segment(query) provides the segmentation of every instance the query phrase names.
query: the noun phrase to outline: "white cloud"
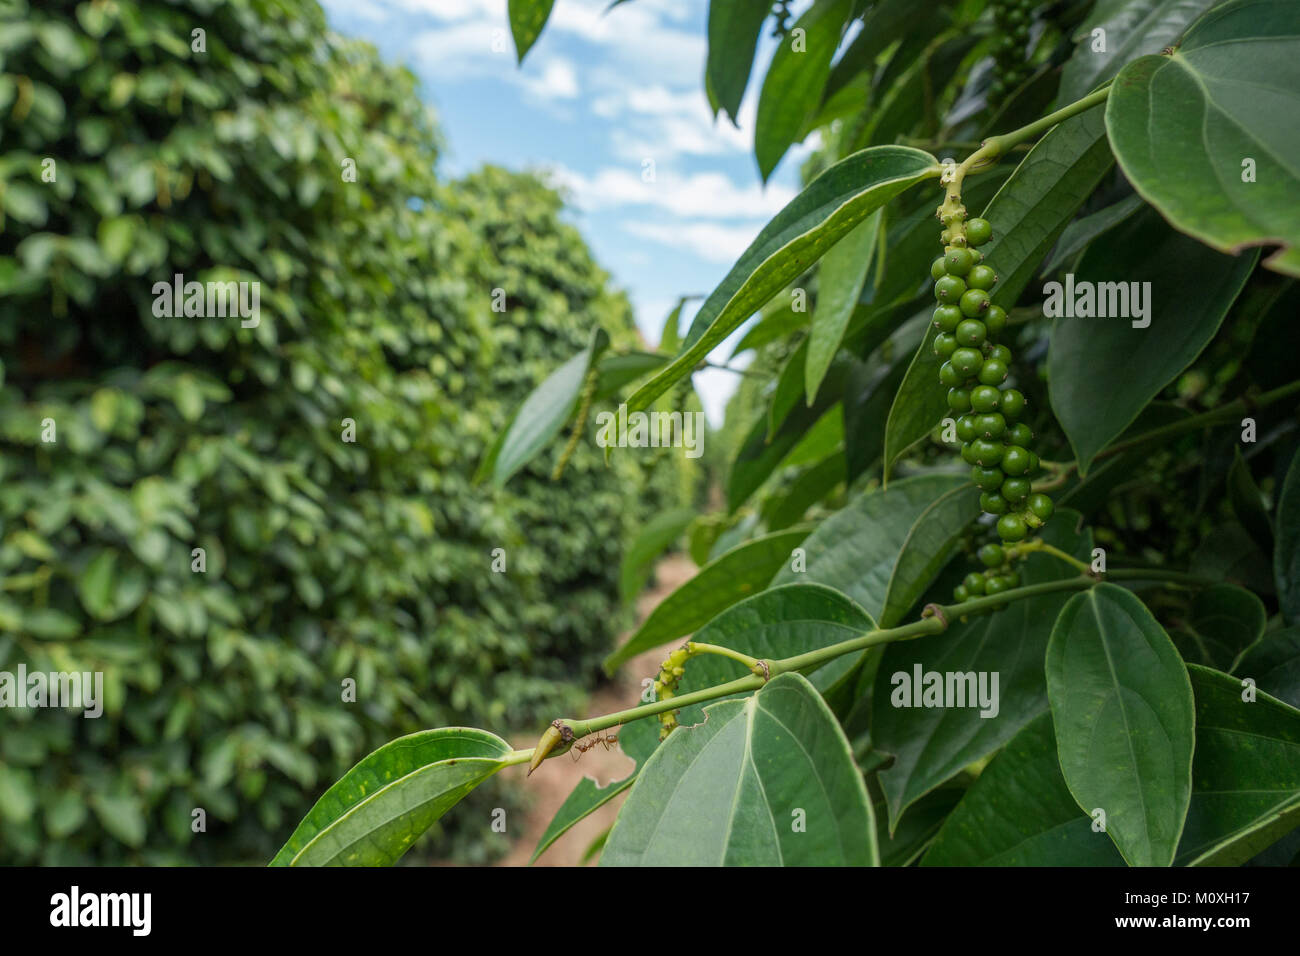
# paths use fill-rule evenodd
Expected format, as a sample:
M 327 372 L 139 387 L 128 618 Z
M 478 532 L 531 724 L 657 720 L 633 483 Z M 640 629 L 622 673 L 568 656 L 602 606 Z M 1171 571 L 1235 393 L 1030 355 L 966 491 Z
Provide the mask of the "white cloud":
M 577 205 L 588 210 L 625 206 L 646 206 L 659 208 L 679 217 L 701 219 L 769 219 L 794 197 L 794 190 L 780 185 L 769 185 L 766 190 L 756 184 L 739 189 L 726 175 L 714 172 L 703 172 L 682 176 L 672 173 L 659 173 L 654 182 L 644 182 L 638 170 L 607 166 L 590 177 L 561 166 L 549 170 L 557 185 L 569 191 Z
M 556 57 L 543 62 L 540 76 L 522 75 L 521 80 L 526 88 L 535 95 L 545 99 L 573 99 L 579 94 L 579 85 L 577 73 L 573 65 L 569 60 Z
M 734 263 L 754 239 L 763 226 L 762 222 L 743 225 L 725 225 L 707 222 L 673 223 L 652 223 L 630 222 L 625 227 L 629 233 L 677 248 L 689 249 L 705 260 L 729 264 Z

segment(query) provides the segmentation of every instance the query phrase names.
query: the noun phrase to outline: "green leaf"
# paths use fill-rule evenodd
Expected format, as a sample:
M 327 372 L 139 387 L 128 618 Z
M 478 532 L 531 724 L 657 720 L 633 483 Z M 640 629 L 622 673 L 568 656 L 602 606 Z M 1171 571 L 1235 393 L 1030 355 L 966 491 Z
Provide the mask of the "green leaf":
M 669 361 L 668 357 L 658 354 L 638 351 L 629 353 L 606 355 L 597 362 L 598 384 L 592 401 L 602 401 L 615 397 L 626 385 L 663 366 Z
M 670 354 L 675 353 L 680 347 L 681 342 L 680 327 L 680 318 L 686 303 L 699 296 L 681 296 L 666 318 L 661 333 L 659 345 L 659 352 Z
M 636 776 L 634 772 L 622 780 L 612 782 L 601 788 L 593 779 L 584 777 L 570 794 L 548 825 L 528 862 L 533 863 L 562 836 L 578 823 L 632 785 Z
M 89 797 L 90 806 L 103 827 L 113 838 L 130 847 L 140 847 L 144 842 L 148 831 L 143 807 L 139 798 L 132 794 L 114 794 L 94 794 Z
M 625 550 L 620 572 L 620 598 L 625 603 L 632 601 L 644 586 L 654 562 L 662 552 L 680 538 L 695 516 L 695 509 L 689 506 L 658 514 L 645 525 Z
M 791 458 L 802 443 L 823 428 L 833 428 L 840 424 L 840 416 L 834 412 L 848 367 L 836 364 L 821 390 L 816 403 L 810 407 L 798 403 L 771 438 L 767 436 L 768 427 L 766 417 L 755 422 L 740 449 L 727 477 L 727 493 L 728 511 L 735 512 L 760 488 L 777 467 Z
M 1178 643 L 1185 660 L 1208 665 L 1226 671 L 1232 671 L 1238 658 L 1262 636 L 1266 622 L 1266 611 L 1262 601 L 1253 592 L 1228 584 L 1217 584 L 1199 591 L 1193 601 L 1187 618 L 1173 636 L 1182 639 Z
M 1282 119 L 1300 114 L 1300 6 L 1289 0 L 1230 0 L 1199 18 L 1173 56 L 1144 56 L 1128 64 L 1116 78 L 1106 106 L 1106 122 L 1115 156 L 1135 189 L 1164 215 L 1175 228 L 1222 252 L 1235 253 L 1252 245 L 1280 246 L 1263 264 L 1269 269 L 1300 277 L 1300 221 L 1294 215 L 1294 197 L 1300 193 L 1300 126 Z
M 1194 789 L 1175 863 L 1193 866 L 1236 866 L 1246 861 L 1300 825 L 1300 711 L 1263 693 L 1245 702 L 1241 681 L 1219 671 L 1188 665 L 1196 703 L 1196 750 L 1193 768 Z
M 889 146 L 860 151 L 829 167 L 768 223 L 695 315 L 683 353 L 628 400 L 629 411 L 642 410 L 705 357 L 768 300 L 790 284 L 846 234 L 886 202 L 914 184 L 938 174 L 937 162 L 932 155 L 912 148 Z
M 469 791 L 504 767 L 513 749 L 492 733 L 471 728 L 441 728 L 411 734 L 389 742 L 360 761 L 319 799 L 272 861 L 271 866 L 338 865 L 390 865 L 400 858 L 422 834 Z
M 951 475 L 936 474 L 920 476 L 897 482 L 887 490 L 873 489 L 864 492 L 842 509 L 824 520 L 803 543 L 807 570 L 799 573 L 788 566 L 783 568 L 773 581 L 774 585 L 802 582 L 823 584 L 841 591 L 877 617 L 881 614 L 899 557 L 917 521 L 940 496 L 967 484 L 966 479 Z
M 1048 253 L 1076 213 L 1113 164 L 1101 109 L 1092 109 L 1058 124 L 1031 149 L 989 204 L 982 216 L 993 224 L 994 236 L 980 251 L 999 277 L 992 299 L 1007 310 L 1012 308 Z
M 1276 512 L 1276 540 L 1273 565 L 1275 579 L 1281 612 L 1288 622 L 1296 622 L 1300 617 L 1300 454 L 1293 457 L 1277 501 Z
M 919 515 L 904 541 L 890 578 L 880 618 L 881 626 L 886 628 L 898 625 L 956 551 L 967 528 L 980 514 L 979 491 L 974 485 L 963 485 L 952 489 L 939 497 Z
M 1047 276 L 1068 264 L 1091 244 L 1131 217 L 1146 205 L 1140 196 L 1133 195 L 1112 204 L 1092 214 L 1073 221 L 1062 233 L 1049 259 L 1040 271 L 1040 275 Z
M 772 11 L 770 5 L 744 0 L 710 0 L 708 12 L 708 52 L 705 74 L 705 85 L 715 117 L 720 109 L 726 111 L 736 126 L 739 109 L 750 75 L 758 38 L 763 24 Z
M 500 487 L 537 455 L 556 435 L 573 414 L 592 363 L 609 344 L 608 336 L 602 328 L 593 332 L 587 347 L 562 365 L 529 394 L 479 466 L 476 479 L 480 480 L 490 474 L 496 487 Z
M 861 74 L 875 68 L 878 56 L 897 40 L 905 39 L 918 30 L 926 29 L 925 22 L 936 17 L 936 11 L 930 6 L 911 0 L 880 0 L 872 4 L 863 18 L 863 27 L 831 70 L 824 92 L 824 102 L 828 100 Z
M 945 389 L 939 385 L 938 371 L 943 361 L 935 353 L 933 345 L 937 331 L 930 322 L 898 389 L 889 411 L 884 433 L 882 479 L 886 487 L 893 466 L 913 446 L 926 438 L 932 430 L 949 412 Z
M 805 125 L 806 118 L 817 109 L 829 76 L 830 64 L 852 9 L 852 0 L 818 0 L 796 20 L 788 34 L 782 38 L 764 78 L 758 103 L 755 131 L 755 153 L 762 178 L 765 182 Z
M 710 705 L 705 723 L 675 731 L 647 762 L 612 828 L 600 865 L 736 866 L 741 865 L 880 865 L 871 803 L 847 741 L 828 707 L 805 677 L 783 673 L 749 698 Z
M 1128 62 L 1141 55 L 1158 53 L 1175 42 L 1189 24 L 1220 0 L 1101 0 L 1084 23 L 1073 34 L 1080 44 L 1064 68 L 1055 108 L 1061 108 L 1085 96 L 1102 83 L 1111 78 Z M 1105 48 L 1096 51 L 1092 34 L 1095 29 L 1104 30 Z
M 508 0 L 508 10 L 510 25 L 517 52 L 517 59 L 520 65 L 542 31 L 548 19 L 555 0 Z
M 604 669 L 611 674 L 619 665 L 638 654 L 695 631 L 707 623 L 716 615 L 740 600 L 766 588 L 779 568 L 789 563 L 792 552 L 808 534 L 808 528 L 796 528 L 756 538 L 734 548 L 708 564 L 660 603 L 627 642 L 605 659 Z
M 822 381 L 839 348 L 858 300 L 875 252 L 883 209 L 877 209 L 824 255 L 818 273 L 818 294 L 809 337 L 806 358 L 805 391 L 808 406 L 813 404 Z
M 763 307 L 758 319 L 744 334 L 731 353 L 731 359 L 749 349 L 757 350 L 774 341 L 781 339 L 807 325 L 810 320 L 810 314 L 804 309 L 797 311 L 793 308 L 793 295 L 790 302 L 780 298 L 774 298 Z
M 763 516 L 766 527 L 773 531 L 784 529 L 801 521 L 809 508 L 821 500 L 846 479 L 846 463 L 844 453 L 838 451 L 803 471 L 791 484 L 783 495 L 770 498 L 764 503 Z
M 1150 209 L 1118 227 L 1105 243 L 1095 244 L 1083 258 L 1075 282 L 1055 283 L 1044 310 L 1058 302 L 1048 359 L 1048 379 L 1052 407 L 1075 452 L 1081 474 L 1085 474 L 1095 455 L 1124 431 L 1169 382 L 1190 365 L 1212 339 L 1256 263 L 1254 252 L 1234 258 L 1222 256 L 1171 229 Z M 1081 290 L 1096 291 L 1091 317 L 1062 310 L 1076 305 Z M 1137 312 L 1130 290 L 1140 290 L 1146 316 L 1137 319 Z
M 1257 687 L 1272 696 L 1294 707 L 1300 708 L 1300 627 L 1292 627 L 1267 634 L 1259 643 L 1248 649 L 1234 669 L 1234 674 L 1244 679 L 1248 678 L 1255 681 Z
M 882 866 L 910 866 L 926 851 L 946 819 L 963 797 L 965 790 L 955 785 L 934 791 L 919 801 L 893 834 L 889 833 L 887 807 L 883 798 L 873 801 L 873 808 L 877 826 L 877 842 L 880 848 Z
M 93 618 L 104 622 L 123 617 L 138 606 L 147 593 L 148 583 L 143 569 L 126 561 L 124 567 L 119 566 L 119 553 L 111 548 L 100 551 L 89 563 L 77 582 L 78 594 L 83 605 Z
M 1261 548 L 1266 551 L 1272 551 L 1274 546 L 1273 529 L 1264 504 L 1264 497 L 1238 447 L 1233 448 L 1234 459 L 1227 478 L 1227 489 L 1229 502 L 1237 519 Z
M 1068 598 L 1062 591 L 1017 601 L 998 613 L 954 622 L 946 633 L 887 646 L 877 672 L 872 702 L 873 747 L 894 757 L 893 765 L 880 773 L 881 786 L 890 807 L 891 829 L 914 803 L 971 764 L 993 754 L 1030 721 L 1048 710 L 1043 661 L 1054 620 Z M 918 667 L 923 691 L 925 674 L 972 674 L 977 681 L 980 674 L 998 676 L 996 717 L 980 717 L 981 707 L 915 707 Z M 1078 558 L 1088 558 L 1092 545 L 1090 534 L 1074 532 L 1079 516 L 1062 508 L 1042 531 L 1042 540 Z M 1077 574 L 1067 565 L 1050 555 L 1032 554 L 1023 565 L 1025 585 L 1067 579 Z
M 922 861 L 921 866 L 1124 866 L 1124 861 L 1104 832 L 1093 832 L 1091 818 L 1077 805 L 1061 774 L 1051 716 L 1045 712 L 1023 727 L 988 765 L 944 823 Z
M 1047 684 L 1063 776 L 1080 806 L 1091 814 L 1096 807 L 1105 811 L 1107 832 L 1130 866 L 1166 866 L 1172 864 L 1189 806 L 1195 726 L 1194 701 L 1186 670 L 1170 639 L 1139 599 L 1120 587 L 1103 583 L 1071 598 L 1057 619 L 1047 651 Z

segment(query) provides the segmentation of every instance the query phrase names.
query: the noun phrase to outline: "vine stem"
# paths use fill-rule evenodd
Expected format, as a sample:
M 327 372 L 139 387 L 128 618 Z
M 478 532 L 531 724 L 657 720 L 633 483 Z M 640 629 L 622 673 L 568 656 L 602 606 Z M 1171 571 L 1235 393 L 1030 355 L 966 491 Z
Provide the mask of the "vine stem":
M 1104 102 L 1112 87 L 1108 84 L 1100 89 L 1032 123 L 1013 131 L 988 138 L 979 149 L 964 160 L 958 168 L 958 182 L 968 172 L 990 166 L 1013 147 L 1028 140 L 1034 139 L 1061 122 Z
M 1090 574 L 1015 588 L 994 596 L 982 596 L 954 605 L 930 605 L 921 620 L 892 628 L 871 630 L 848 640 L 784 659 L 761 661 L 771 676 L 810 669 L 841 656 L 878 645 L 913 639 L 946 631 L 951 621 L 977 614 L 1001 609 L 1012 602 L 1055 592 L 1087 590 L 1104 580 L 1141 580 L 1200 586 L 1211 582 L 1206 579 L 1183 572 L 1161 569 L 1127 568 L 1113 570 L 1098 577 Z M 770 679 L 752 674 L 721 684 L 585 720 L 563 719 L 558 721 L 571 729 L 575 740 L 610 728 L 679 708 L 760 689 Z M 509 765 L 526 762 L 534 755 L 535 749 L 513 752 L 507 759 Z M 753 659 L 736 652 L 729 653 L 745 665 Z M 718 650 L 730 650 L 706 644 Z

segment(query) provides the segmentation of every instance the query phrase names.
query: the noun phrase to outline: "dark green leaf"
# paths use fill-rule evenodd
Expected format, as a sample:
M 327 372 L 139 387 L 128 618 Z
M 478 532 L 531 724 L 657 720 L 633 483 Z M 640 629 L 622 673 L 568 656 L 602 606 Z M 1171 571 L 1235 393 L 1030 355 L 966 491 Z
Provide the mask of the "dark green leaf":
M 705 76 L 705 85 L 715 116 L 719 109 L 725 110 L 737 126 L 739 109 L 749 78 L 760 31 L 771 10 L 769 5 L 748 0 L 710 0 L 708 14 L 708 53 Z
M 917 518 L 903 543 L 889 582 L 879 620 L 882 627 L 894 627 L 902 621 L 921 595 L 955 553 L 967 528 L 980 514 L 979 491 L 973 484 L 957 486 L 936 498 Z
M 555 0 L 509 0 L 508 7 L 510 25 L 517 52 L 517 59 L 520 64 L 539 36 L 548 19 Z
M 1236 518 L 1264 551 L 1272 551 L 1274 544 L 1272 527 L 1265 507 L 1263 495 L 1238 447 L 1234 446 L 1234 460 L 1229 472 L 1227 483 L 1228 498 Z
M 1293 458 L 1277 501 L 1276 514 L 1276 543 L 1273 562 L 1274 574 L 1281 611 L 1288 622 L 1296 622 L 1300 617 L 1300 453 Z
M 1294 707 L 1300 708 L 1300 627 L 1292 627 L 1266 634 L 1260 642 L 1246 651 L 1233 673 L 1244 679 L 1249 678 L 1263 691 Z

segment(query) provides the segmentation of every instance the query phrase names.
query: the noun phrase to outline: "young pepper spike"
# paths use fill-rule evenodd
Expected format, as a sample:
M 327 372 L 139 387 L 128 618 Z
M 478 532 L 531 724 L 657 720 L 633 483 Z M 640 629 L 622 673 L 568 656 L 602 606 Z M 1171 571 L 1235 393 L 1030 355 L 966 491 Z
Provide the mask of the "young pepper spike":
M 542 735 L 535 748 L 526 776 L 530 775 L 552 752 L 563 753 L 572 745 L 574 738 L 573 730 L 561 720 L 555 720 Z M 555 750 L 562 745 L 566 745 L 563 750 Z

